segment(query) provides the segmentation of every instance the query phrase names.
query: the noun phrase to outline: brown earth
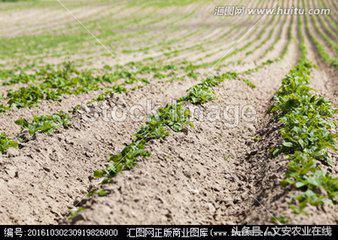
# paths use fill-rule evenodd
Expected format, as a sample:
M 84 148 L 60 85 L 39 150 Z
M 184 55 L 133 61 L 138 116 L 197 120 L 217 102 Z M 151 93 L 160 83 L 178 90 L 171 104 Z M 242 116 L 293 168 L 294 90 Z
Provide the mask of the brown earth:
M 106 165 L 109 154 L 116 153 L 132 140 L 132 135 L 146 120 L 146 116 L 165 104 L 185 95 L 187 89 L 205 77 L 210 69 L 204 69 L 197 80 L 187 78 L 183 81 L 154 81 L 140 89 L 130 93 L 110 96 L 103 103 L 86 106 L 88 101 L 100 92 L 65 97 L 59 102 L 43 101 L 38 107 L 10 111 L 0 116 L 0 131 L 14 137 L 21 130 L 13 122 L 20 117 L 30 118 L 34 115 L 54 113 L 59 110 L 69 110 L 77 104 L 83 104 L 81 111 L 72 115 L 72 126 L 66 129 L 60 129 L 52 135 L 38 134 L 26 143 L 22 143 L 19 150 L 11 149 L 0 157 L 0 224 L 64 224 L 70 209 L 81 206 L 87 208 L 70 223 L 75 224 L 200 224 L 271 223 L 271 217 L 282 215 L 289 217 L 293 223 L 316 224 L 333 224 L 338 222 L 338 207 L 309 208 L 309 215 L 294 216 L 288 207 L 292 194 L 278 184 L 286 171 L 287 161 L 284 157 L 272 158 L 269 149 L 280 141 L 278 126 L 266 112 L 271 103 L 271 98 L 281 84 L 281 80 L 296 62 L 298 57 L 297 42 L 292 40 L 291 47 L 282 61 L 270 65 L 246 77 L 257 86 L 254 90 L 238 79 L 225 81 L 216 88 L 217 98 L 199 107 L 188 105 L 196 115 L 191 119 L 195 126 L 182 133 L 173 133 L 164 140 L 151 142 L 147 149 L 153 154 L 148 158 L 141 158 L 134 169 L 118 174 L 110 185 L 104 186 L 110 190 L 109 196 L 92 198 L 82 202 L 91 187 L 99 183 L 92 176 L 93 171 Z M 264 25 L 263 21 L 251 35 L 237 42 L 243 34 L 254 22 L 254 18 L 247 22 L 244 29 L 224 38 L 219 30 L 226 31 L 220 24 L 216 29 L 209 29 L 203 33 L 196 32 L 175 47 L 183 51 L 171 60 L 200 59 L 204 62 L 216 60 L 232 47 L 240 48 L 257 37 L 259 31 Z M 281 36 L 277 30 L 265 45 L 257 49 L 258 41 L 249 48 L 228 59 L 224 64 L 233 63 L 223 71 L 241 71 L 278 56 L 286 41 L 287 26 L 290 22 L 290 17 L 283 26 Z M 13 23 L 13 32 L 7 34 L 4 29 L 0 29 L 0 35 L 10 36 L 45 33 L 51 23 L 51 30 L 65 30 L 71 20 L 70 16 L 58 15 L 60 10 L 47 12 L 39 17 L 26 30 L 23 26 L 26 19 L 35 14 L 35 10 L 27 10 L 22 17 L 18 15 Z M 310 49 L 310 58 L 320 66 L 312 72 L 312 86 L 319 93 L 331 99 L 337 107 L 338 78 L 336 72 L 321 63 L 314 53 L 314 49 Z M 137 52 L 133 55 L 120 55 L 117 59 L 105 58 L 97 47 L 87 49 L 92 54 L 75 55 L 74 58 L 100 58 L 93 65 L 124 63 L 154 57 L 154 61 L 166 59 L 165 48 L 160 44 L 148 53 Z M 111 12 L 102 6 L 91 9 L 79 8 L 74 11 L 84 20 L 95 20 L 97 12 L 104 11 L 105 16 Z M 203 9 L 201 20 L 191 19 L 186 23 L 190 26 L 221 23 L 220 19 L 207 21 L 206 15 L 210 9 Z M 117 108 L 127 115 L 127 119 L 118 121 L 107 118 L 106 114 Z M 203 52 L 198 48 L 189 52 L 188 48 L 213 39 Z M 131 46 L 146 46 L 147 42 L 135 38 L 128 41 Z M 193 29 L 185 29 L 184 33 L 176 30 L 171 38 L 179 38 L 185 34 L 193 33 Z M 272 43 L 275 47 L 261 60 L 260 56 Z M 129 111 L 136 107 L 141 108 L 136 115 L 138 119 L 133 119 Z M 193 5 L 182 9 L 181 14 L 187 14 L 197 7 Z M 267 27 L 261 41 L 275 28 L 271 25 Z M 149 31 L 147 36 L 160 36 L 162 31 Z M 6 17 L 0 17 L 0 28 L 6 24 Z M 10 87 L 1 87 L 0 92 L 21 86 L 17 85 Z M 245 65 L 234 64 L 238 59 L 245 60 Z M 244 52 L 255 51 L 247 58 Z M 163 26 L 168 22 L 164 21 L 155 26 Z M 58 24 L 52 22 L 58 19 L 64 19 Z M 63 60 L 50 58 L 46 62 Z M 297 32 L 294 19 L 293 33 Z M 220 112 L 226 116 L 217 116 Z M 166 10 L 174 12 L 175 8 Z M 335 175 L 338 170 L 336 164 Z

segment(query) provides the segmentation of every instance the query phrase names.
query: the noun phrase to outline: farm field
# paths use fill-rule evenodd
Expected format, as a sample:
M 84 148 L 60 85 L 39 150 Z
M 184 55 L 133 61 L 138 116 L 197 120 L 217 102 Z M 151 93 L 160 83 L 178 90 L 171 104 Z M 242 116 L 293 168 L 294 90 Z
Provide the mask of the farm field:
M 337 3 L 333 0 L 298 0 L 294 1 L 244 0 L 223 1 L 181 0 L 0 0 L 0 224 L 294 224 L 338 224 L 337 108 L 338 82 Z M 249 14 L 225 16 L 218 12 L 220 6 L 227 5 L 260 9 L 277 8 L 330 9 L 330 14 Z

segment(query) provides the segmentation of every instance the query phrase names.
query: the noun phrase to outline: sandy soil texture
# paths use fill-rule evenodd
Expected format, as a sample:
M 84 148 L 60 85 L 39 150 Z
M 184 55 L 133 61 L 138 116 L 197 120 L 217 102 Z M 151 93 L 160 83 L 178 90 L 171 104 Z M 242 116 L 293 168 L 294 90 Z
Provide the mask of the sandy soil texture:
M 325 96 L 337 109 L 338 79 L 336 69 L 324 62 L 304 29 L 298 30 L 297 17 L 283 16 L 260 16 L 222 17 L 213 15 L 215 6 L 220 5 L 219 1 L 166 4 L 159 5 L 148 1 L 133 4 L 120 1 L 114 6 L 104 1 L 87 3 L 64 1 L 71 10 L 71 14 L 57 4 L 23 5 L 15 9 L 14 5 L 0 5 L 0 9 L 7 9 L 0 17 L 0 36 L 6 47 L 1 47 L 0 84 L 2 80 L 2 70 L 24 64 L 56 64 L 71 60 L 80 65 L 81 70 L 113 66 L 129 66 L 159 67 L 169 62 L 176 77 L 162 77 L 160 72 L 151 71 L 144 76 L 150 82 L 134 89 L 140 82 L 130 84 L 126 93 L 112 94 L 101 102 L 90 102 L 104 90 L 75 95 L 64 95 L 58 100 L 42 100 L 31 108 L 10 109 L 0 113 L 0 131 L 16 141 L 22 129 L 14 122 L 20 118 L 31 119 L 35 116 L 52 114 L 61 110 L 67 112 L 80 104 L 80 110 L 69 113 L 71 125 L 49 134 L 39 133 L 29 137 L 16 148 L 11 148 L 0 155 L 0 224 L 271 224 L 274 217 L 282 215 L 288 218 L 292 224 L 336 224 L 338 220 L 338 205 L 328 206 L 308 207 L 308 215 L 295 215 L 289 207 L 292 196 L 297 192 L 281 186 L 289 161 L 284 155 L 272 156 L 271 149 L 283 142 L 279 133 L 281 126 L 267 111 L 272 104 L 273 97 L 281 85 L 281 81 L 297 63 L 300 57 L 299 40 L 299 31 L 304 32 L 308 58 L 318 66 L 311 73 L 311 86 L 316 93 Z M 186 95 L 188 90 L 210 76 L 231 71 L 239 73 L 237 78 L 224 81 L 214 88 L 215 98 L 200 105 L 184 102 L 185 106 L 191 110 L 193 127 L 189 127 L 180 132 L 171 131 L 167 138 L 151 141 L 146 147 L 151 154 L 148 158 L 140 157 L 133 169 L 119 173 L 103 188 L 110 192 L 107 196 L 87 196 L 89 192 L 100 184 L 99 180 L 93 178 L 93 171 L 106 166 L 110 154 L 116 154 L 132 141 L 135 133 L 158 109 Z M 8 85 L 0 85 L 0 103 L 5 103 L 11 92 L 21 88 L 40 84 L 33 82 Z M 254 7 L 273 6 L 271 1 L 244 1 L 238 0 L 231 3 Z M 314 34 L 333 59 L 336 53 L 315 30 Z M 323 33 L 332 38 L 329 22 L 332 18 L 326 18 L 326 27 Z M 331 172 L 337 177 L 338 165 L 335 161 Z M 73 217 L 69 218 L 70 210 L 83 209 Z M 284 7 L 291 6 L 294 1 L 289 0 L 282 3 Z M 125 77 L 121 77 L 114 85 L 122 83 Z M 78 20 L 89 28 L 79 26 Z M 27 42 L 27 50 L 23 47 L 22 42 Z M 333 152 L 334 160 L 337 160 L 337 153 Z M 245 70 L 253 70 L 248 75 Z

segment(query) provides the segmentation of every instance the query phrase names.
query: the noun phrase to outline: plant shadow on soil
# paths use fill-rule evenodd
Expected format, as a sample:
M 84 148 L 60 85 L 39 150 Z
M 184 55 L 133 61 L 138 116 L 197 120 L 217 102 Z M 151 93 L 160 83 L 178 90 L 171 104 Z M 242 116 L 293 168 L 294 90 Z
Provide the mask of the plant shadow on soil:
M 280 182 L 283 178 L 283 174 L 287 169 L 287 160 L 281 156 L 273 156 L 272 149 L 274 149 L 282 143 L 282 139 L 279 133 L 279 130 L 282 126 L 277 119 L 273 119 L 271 116 L 267 116 L 262 127 L 257 131 L 255 139 L 246 144 L 252 149 L 245 157 L 246 158 L 242 160 L 247 162 L 252 167 L 246 168 L 250 171 L 247 174 L 249 182 L 252 182 L 254 187 L 250 209 L 244 218 L 244 223 L 261 223 L 272 222 L 272 218 L 279 214 L 280 210 L 278 205 L 278 209 L 275 209 L 277 202 L 284 202 L 290 191 L 288 188 L 283 188 L 280 186 Z

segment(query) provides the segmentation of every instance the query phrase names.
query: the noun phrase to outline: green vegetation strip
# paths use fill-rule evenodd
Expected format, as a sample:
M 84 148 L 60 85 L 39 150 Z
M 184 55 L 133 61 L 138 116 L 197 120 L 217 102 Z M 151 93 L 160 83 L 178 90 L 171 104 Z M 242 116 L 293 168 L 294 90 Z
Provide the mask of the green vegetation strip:
M 329 65 L 335 68 L 338 68 L 338 59 L 334 57 L 330 56 L 330 55 L 327 51 L 326 47 L 321 44 L 318 40 L 311 32 L 312 32 L 311 29 L 309 22 L 308 16 L 304 16 L 305 20 L 305 29 L 311 41 L 314 45 L 319 55 L 324 62 Z
M 6 134 L 2 133 L 0 133 L 0 152 L 1 154 L 5 152 L 10 148 L 12 147 L 13 148 L 17 148 L 18 146 L 18 142 L 15 141 L 7 137 Z
M 23 118 L 19 119 L 14 122 L 18 125 L 21 126 L 21 133 L 27 130 L 30 136 L 32 136 L 37 132 L 49 134 L 53 133 L 55 130 L 61 127 L 68 127 L 70 124 L 70 119 L 69 115 L 61 111 L 57 113 L 52 115 L 46 115 L 34 116 L 32 120 L 30 121 L 27 120 Z M 20 138 L 23 141 L 27 139 L 24 139 Z
M 60 112 L 50 115 L 46 115 L 34 116 L 31 121 L 21 118 L 14 122 L 21 127 L 20 133 L 16 136 L 16 140 L 8 138 L 5 133 L 0 133 L 0 154 L 5 153 L 10 147 L 14 148 L 18 147 L 20 142 L 25 142 L 27 141 L 38 132 L 40 133 L 51 134 L 56 130 L 62 127 L 67 128 L 70 124 L 70 116 L 64 112 L 60 111 Z
M 311 22 L 314 27 L 314 28 L 316 31 L 329 47 L 334 51 L 336 55 L 338 52 L 338 43 L 335 42 L 337 41 L 333 41 L 329 36 L 328 37 L 322 29 L 323 27 L 323 25 L 318 24 L 319 18 L 319 17 L 316 18 L 312 16 L 311 19 L 312 20 Z
M 64 112 L 60 111 L 60 112 L 50 115 L 45 115 L 35 116 L 31 121 L 21 118 L 14 122 L 21 127 L 20 133 L 16 137 L 17 140 L 8 138 L 5 133 L 0 133 L 0 154 L 6 153 L 9 148 L 17 148 L 20 142 L 26 142 L 37 133 L 43 133 L 50 134 L 61 127 L 68 127 L 70 124 L 70 116 Z
M 332 162 L 329 150 L 336 150 L 335 143 L 336 134 L 334 134 L 335 125 L 332 119 L 336 110 L 334 110 L 330 102 L 322 97 L 313 94 L 309 85 L 310 74 L 312 65 L 309 62 L 303 61 L 293 68 L 289 74 L 282 80 L 282 86 L 277 93 L 275 97 L 275 103 L 270 110 L 282 125 L 280 132 L 284 142 L 274 150 L 273 154 L 277 155 L 281 153 L 285 153 L 289 160 L 288 169 L 285 178 L 281 184 L 303 192 L 293 197 L 293 204 L 291 207 L 295 213 L 301 213 L 308 204 L 316 206 L 326 203 L 335 203 L 335 199 L 338 195 L 338 178 L 333 176 L 327 171 L 323 171 L 320 166 L 320 162 L 330 166 Z
M 321 96 L 315 95 L 309 85 L 311 70 L 313 66 L 307 59 L 307 50 L 304 41 L 304 37 L 302 33 L 302 23 L 300 17 L 298 19 L 298 29 L 300 44 L 300 58 L 299 62 L 282 81 L 282 86 L 277 92 L 274 99 L 274 105 L 269 109 L 276 119 L 281 123 L 280 134 L 283 140 L 281 144 L 274 149 L 273 155 L 285 154 L 289 161 L 285 179 L 281 182 L 282 186 L 297 190 L 300 192 L 293 196 L 290 208 L 296 213 L 303 213 L 305 208 L 309 205 L 316 206 L 327 204 L 336 204 L 336 199 L 338 195 L 338 178 L 334 176 L 330 173 L 332 166 L 332 157 L 329 151 L 336 151 L 336 142 L 337 134 L 334 133 L 336 127 L 333 118 L 337 110 L 333 108 L 330 102 Z M 326 170 L 321 169 L 324 164 Z
M 239 73 L 244 75 L 253 73 L 258 71 L 266 66 L 276 63 L 282 60 L 285 56 L 288 51 L 292 39 L 293 39 L 292 29 L 293 21 L 293 17 L 288 27 L 287 32 L 287 40 L 285 43 L 278 56 L 277 56 L 272 59 L 268 59 L 263 62 L 257 66 L 253 68 L 252 68 Z M 272 44 L 271 45 L 271 46 L 265 50 L 261 56 L 258 58 L 263 58 L 266 54 L 272 50 L 276 44 L 276 42 Z M 245 83 L 251 87 L 254 88 L 256 87 L 251 83 L 246 81 L 248 81 L 249 80 L 244 80 Z M 280 29 L 280 32 L 282 32 L 282 29 Z M 281 34 L 279 37 L 280 40 L 281 36 Z
M 100 70 L 101 73 L 96 73 L 92 70 L 88 70 L 82 71 L 78 69 L 71 62 L 67 62 L 56 68 L 54 68 L 48 65 L 37 69 L 35 73 L 29 73 L 21 72 L 17 74 L 13 71 L 9 73 L 6 72 L 8 80 L 2 84 L 9 85 L 20 83 L 36 83 L 14 90 L 9 90 L 6 95 L 2 97 L 3 102 L 0 106 L 0 112 L 4 112 L 13 108 L 22 108 L 35 106 L 42 100 L 50 100 L 54 101 L 59 99 L 64 95 L 76 95 L 86 93 L 97 90 L 106 90 L 98 99 L 102 99 L 107 95 L 113 92 L 119 93 L 127 91 L 125 86 L 133 84 L 137 82 L 145 84 L 150 83 L 147 79 L 137 76 L 140 74 L 152 74 L 155 79 L 163 79 L 168 77 L 173 78 L 177 75 L 172 70 L 179 68 L 173 64 L 168 64 L 161 66 L 144 66 L 131 62 L 126 67 L 118 66 L 113 71 L 111 67 L 107 66 Z M 124 80 L 121 84 L 110 87 L 103 86 L 107 84 L 115 83 L 120 80 Z M 182 69 L 186 71 L 191 64 L 187 62 L 182 62 Z M 189 74 L 193 75 L 192 70 L 189 70 Z M 138 70 L 128 70 L 127 68 Z

